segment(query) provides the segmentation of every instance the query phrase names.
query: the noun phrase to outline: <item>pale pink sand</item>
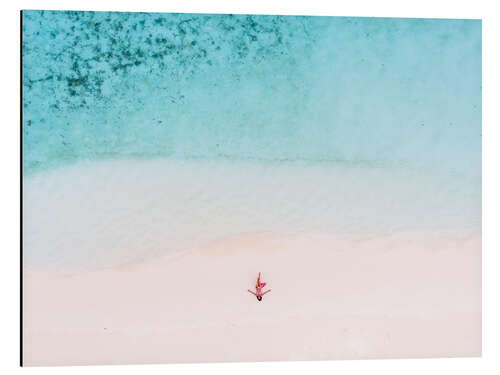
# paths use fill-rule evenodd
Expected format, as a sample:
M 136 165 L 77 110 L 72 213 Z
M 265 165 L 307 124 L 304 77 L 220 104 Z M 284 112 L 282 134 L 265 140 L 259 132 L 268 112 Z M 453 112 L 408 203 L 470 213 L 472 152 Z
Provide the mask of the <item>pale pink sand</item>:
M 402 233 L 378 237 L 356 237 L 304 234 L 284 235 L 270 234 L 246 235 L 219 241 L 183 254 L 127 266 L 66 276 L 26 270 L 24 280 L 24 365 L 56 365 L 247 361 L 476 356 L 481 355 L 481 232 L 470 232 L 465 234 Z M 259 270 L 272 290 L 260 303 L 245 290 L 252 287 Z

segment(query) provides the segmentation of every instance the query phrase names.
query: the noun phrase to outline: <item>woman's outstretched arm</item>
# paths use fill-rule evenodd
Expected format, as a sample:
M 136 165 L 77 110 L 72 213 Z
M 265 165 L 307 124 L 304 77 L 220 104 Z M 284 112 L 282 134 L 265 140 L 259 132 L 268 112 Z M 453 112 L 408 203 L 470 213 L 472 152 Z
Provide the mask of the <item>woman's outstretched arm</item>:
M 271 291 L 271 289 L 268 290 L 262 293 L 262 296 Z
M 252 291 L 248 289 L 248 292 L 252 293 L 253 295 L 257 296 L 256 293 L 255 293 Z

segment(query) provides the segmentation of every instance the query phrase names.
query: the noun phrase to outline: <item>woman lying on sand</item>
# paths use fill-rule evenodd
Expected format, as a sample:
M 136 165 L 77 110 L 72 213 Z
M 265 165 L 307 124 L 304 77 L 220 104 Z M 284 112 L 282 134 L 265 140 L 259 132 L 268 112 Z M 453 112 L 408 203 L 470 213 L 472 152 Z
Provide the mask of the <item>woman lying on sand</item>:
M 264 292 L 262 292 L 262 289 L 265 287 L 266 283 L 264 282 L 261 283 L 260 278 L 261 276 L 260 271 L 258 277 L 257 282 L 255 288 L 256 288 L 256 292 L 254 292 L 248 289 L 248 291 L 257 297 L 258 301 L 260 301 L 262 300 L 262 296 L 271 291 L 271 289 L 268 290 Z

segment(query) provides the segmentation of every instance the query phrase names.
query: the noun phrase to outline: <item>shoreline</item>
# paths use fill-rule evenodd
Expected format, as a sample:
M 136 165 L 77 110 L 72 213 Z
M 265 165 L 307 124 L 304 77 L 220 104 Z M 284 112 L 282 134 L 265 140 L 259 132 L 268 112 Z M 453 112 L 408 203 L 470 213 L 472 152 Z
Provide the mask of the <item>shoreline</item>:
M 142 162 L 117 161 L 76 165 L 23 179 L 23 246 L 25 250 L 25 267 L 46 266 L 65 270 L 109 267 L 158 257 L 246 233 L 341 233 L 365 236 L 410 231 L 469 231 L 481 227 L 481 193 L 479 185 L 447 175 L 424 175 L 413 172 L 339 166 L 280 166 L 221 163 L 179 163 L 162 160 Z

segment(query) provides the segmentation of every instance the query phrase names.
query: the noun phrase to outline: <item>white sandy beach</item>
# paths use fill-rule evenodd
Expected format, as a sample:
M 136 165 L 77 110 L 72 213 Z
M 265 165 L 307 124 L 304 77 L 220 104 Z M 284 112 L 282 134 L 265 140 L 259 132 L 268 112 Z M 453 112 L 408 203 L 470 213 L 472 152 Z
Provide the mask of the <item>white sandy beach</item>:
M 281 163 L 273 164 L 213 162 L 132 161 L 128 160 L 78 164 L 28 176 L 24 181 L 24 323 L 23 327 L 24 363 L 28 365 L 55 365 L 329 359 L 476 356 L 481 354 L 481 259 L 480 190 L 471 182 L 459 177 L 400 169 Z M 260 303 L 247 290 L 254 285 L 259 271 L 272 290 Z
M 481 354 L 481 237 L 479 232 L 440 235 L 422 232 L 403 232 L 383 237 L 358 237 L 306 234 L 264 234 L 244 235 L 219 241 L 177 255 L 111 269 L 79 273 L 69 276 L 31 270 L 25 271 L 24 294 L 24 360 L 26 365 L 73 365 L 141 363 L 244 361 L 300 360 L 477 356 Z M 251 288 L 259 271 L 272 290 L 260 303 L 245 290 Z

